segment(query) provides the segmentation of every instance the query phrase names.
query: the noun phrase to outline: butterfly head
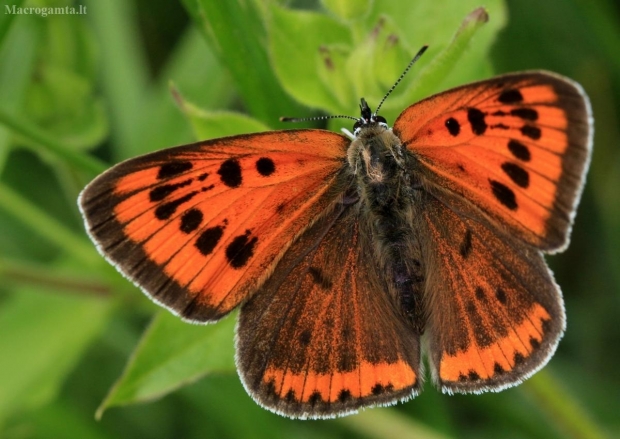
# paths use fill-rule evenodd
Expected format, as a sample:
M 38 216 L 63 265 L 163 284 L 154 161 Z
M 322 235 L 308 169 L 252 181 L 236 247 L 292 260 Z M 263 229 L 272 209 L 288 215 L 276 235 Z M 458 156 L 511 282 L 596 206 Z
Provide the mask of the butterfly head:
M 386 119 L 372 112 L 370 108 L 364 98 L 361 98 L 360 107 L 361 116 L 356 121 L 353 127 L 353 136 L 358 137 L 362 129 L 366 128 L 381 127 L 388 130 L 388 127 Z

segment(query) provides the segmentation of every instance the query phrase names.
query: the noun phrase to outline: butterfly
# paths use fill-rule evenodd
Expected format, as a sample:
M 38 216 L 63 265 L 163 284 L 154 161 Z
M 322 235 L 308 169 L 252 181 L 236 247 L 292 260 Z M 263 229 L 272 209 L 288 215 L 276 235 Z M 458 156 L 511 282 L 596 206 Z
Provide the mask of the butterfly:
M 544 366 L 552 356 L 566 327 L 562 295 L 542 255 L 566 248 L 591 153 L 593 123 L 588 98 L 578 84 L 551 72 L 534 71 L 501 75 L 439 93 L 406 108 L 391 127 L 361 98 L 361 117 L 355 119 L 353 138 L 319 129 L 284 130 L 220 138 L 159 151 L 122 162 L 97 177 L 80 193 L 79 204 L 89 234 L 105 258 L 156 302 L 189 322 L 212 323 L 240 307 L 236 333 L 236 362 L 243 385 L 255 401 L 270 410 L 292 418 L 326 418 L 353 413 L 363 407 L 392 404 L 417 396 L 423 382 L 422 353 L 426 358 L 434 384 L 445 393 L 475 393 L 500 390 L 518 384 Z

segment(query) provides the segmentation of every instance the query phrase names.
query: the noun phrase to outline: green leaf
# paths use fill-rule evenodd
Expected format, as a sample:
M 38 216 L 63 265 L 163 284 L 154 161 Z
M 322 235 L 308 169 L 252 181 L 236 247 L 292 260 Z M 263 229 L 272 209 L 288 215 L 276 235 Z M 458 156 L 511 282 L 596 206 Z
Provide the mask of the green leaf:
M 341 108 L 333 92 L 334 82 L 325 83 L 317 80 L 317 72 L 330 67 L 318 67 L 329 64 L 321 53 L 324 47 L 332 51 L 336 47 L 350 50 L 351 44 L 351 37 L 348 28 L 333 19 L 322 14 L 304 11 L 294 11 L 282 8 L 274 5 L 271 9 L 271 20 L 269 28 L 269 37 L 271 54 L 277 76 L 288 93 L 300 102 L 306 105 L 324 109 L 333 114 L 338 113 Z M 335 85 L 341 86 L 347 82 L 343 80 L 337 81 Z M 344 67 L 339 75 L 343 75 Z M 337 62 L 334 67 L 340 67 Z
M 8 112 L 16 112 L 21 108 L 30 80 L 35 63 L 35 54 L 38 34 L 35 20 L 31 17 L 22 17 L 18 25 L 12 27 L 11 31 L 4 37 L 4 44 L 0 45 L 0 97 L 0 108 Z M 4 166 L 12 139 L 11 131 L 0 125 L 0 172 Z M 16 16 L 9 14 L 0 14 L 0 20 L 4 23 Z
M 148 401 L 161 397 L 210 373 L 234 371 L 233 329 L 236 317 L 230 316 L 217 324 L 206 326 L 191 325 L 167 312 L 161 312 L 156 316 L 134 352 L 122 375 L 112 388 L 98 409 L 96 417 L 100 418 L 105 410 L 110 407 Z
M 116 160 L 137 155 L 142 152 L 144 147 L 136 127 L 144 110 L 148 105 L 146 99 L 148 84 L 148 75 L 146 61 L 139 45 L 138 34 L 133 18 L 132 3 L 125 0 L 85 0 L 83 4 L 87 5 L 88 17 L 98 41 L 105 42 L 99 46 L 101 68 L 98 74 L 107 99 L 107 105 L 116 142 L 122 146 L 122 155 L 113 158 Z
M 363 18 L 367 15 L 369 10 L 371 10 L 374 0 L 321 0 L 322 6 L 344 21 L 351 21 Z
M 193 103 L 205 109 L 224 108 L 233 100 L 235 93 L 229 75 L 214 56 L 201 34 L 195 28 L 191 28 L 181 39 L 156 85 L 152 90 L 148 99 L 149 103 L 144 110 L 138 123 L 135 128 L 141 140 L 139 153 L 146 153 L 155 150 L 201 139 L 194 136 L 186 117 L 176 104 L 169 85 L 172 80 L 185 96 L 190 96 Z M 118 150 L 117 156 L 125 156 L 123 144 L 113 144 Z
M 456 67 L 467 49 L 472 39 L 477 33 L 489 20 L 488 14 L 484 8 L 477 8 L 466 16 L 450 44 L 432 59 L 418 75 L 416 79 L 399 99 L 395 99 L 389 104 L 401 108 L 411 102 L 415 102 L 438 91 L 440 86 Z
M 0 362 L 0 424 L 10 415 L 15 412 L 40 406 L 54 398 L 65 378 L 80 358 L 90 342 L 99 334 L 107 317 L 109 308 L 107 302 L 100 299 L 78 295 L 66 295 L 48 291 L 37 291 L 24 287 L 5 300 L 0 311 L 0 352 L 4 353 Z
M 235 0 L 223 1 L 201 0 L 182 0 L 192 19 L 203 32 L 217 56 L 228 69 L 250 113 L 263 122 L 271 126 L 283 126 L 278 122 L 280 116 L 291 114 L 300 114 L 301 108 L 286 94 L 272 70 L 267 53 L 265 19 L 261 14 L 261 7 L 256 4 L 256 0 Z
M 260 122 L 246 115 L 239 113 L 220 111 L 214 112 L 205 110 L 186 100 L 183 97 L 173 84 L 171 84 L 171 90 L 178 104 L 190 121 L 197 139 L 209 139 L 234 135 L 244 133 L 249 133 L 265 131 L 269 130 L 269 127 Z

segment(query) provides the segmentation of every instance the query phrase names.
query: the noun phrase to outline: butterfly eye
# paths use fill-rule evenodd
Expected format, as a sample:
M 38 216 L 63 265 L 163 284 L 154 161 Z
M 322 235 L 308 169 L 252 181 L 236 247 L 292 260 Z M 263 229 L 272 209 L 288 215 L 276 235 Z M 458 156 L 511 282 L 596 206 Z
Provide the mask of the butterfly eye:
M 388 128 L 388 125 L 386 119 L 383 117 L 378 115 L 374 117 L 375 122 L 382 126 L 386 128 Z
M 357 135 L 361 129 L 361 128 L 364 124 L 364 123 L 361 119 L 357 121 L 356 121 L 354 125 L 353 126 L 353 134 L 357 136 Z

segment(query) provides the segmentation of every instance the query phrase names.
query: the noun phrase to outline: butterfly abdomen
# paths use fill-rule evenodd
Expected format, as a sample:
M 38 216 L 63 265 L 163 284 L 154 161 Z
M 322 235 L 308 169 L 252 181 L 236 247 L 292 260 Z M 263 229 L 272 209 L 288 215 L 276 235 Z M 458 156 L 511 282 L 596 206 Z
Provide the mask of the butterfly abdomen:
M 399 140 L 391 131 L 379 126 L 373 126 L 363 130 L 351 146 L 349 153 L 349 160 L 354 159 L 352 165 L 356 173 L 361 208 L 360 217 L 367 225 L 363 228 L 369 232 L 368 242 L 373 242 L 376 255 L 381 266 L 379 271 L 385 274 L 385 279 L 395 304 L 410 321 L 415 324 L 417 331 L 423 332 L 424 312 L 422 302 L 422 294 L 424 282 L 424 271 L 419 244 L 412 227 L 417 192 L 412 188 L 408 163 L 410 156 L 404 151 Z

